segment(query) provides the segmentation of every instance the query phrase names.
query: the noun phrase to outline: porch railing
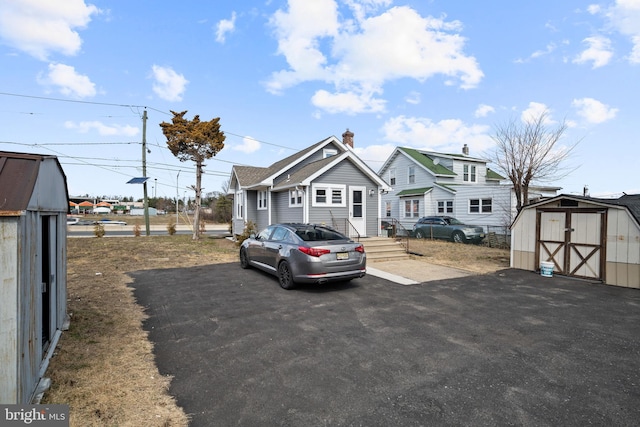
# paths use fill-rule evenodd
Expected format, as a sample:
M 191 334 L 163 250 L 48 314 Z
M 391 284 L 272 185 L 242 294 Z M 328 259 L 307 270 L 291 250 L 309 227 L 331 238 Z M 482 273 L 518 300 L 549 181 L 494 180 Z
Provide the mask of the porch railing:
M 360 234 L 353 224 L 350 222 L 348 218 L 335 218 L 335 217 L 330 209 L 330 214 L 332 222 L 332 227 L 336 230 L 347 236 L 351 237 L 355 237 L 355 240 L 359 242 L 361 237 Z
M 411 234 L 400 222 L 397 218 L 389 217 L 381 218 L 382 229 L 383 235 L 386 233 L 387 237 L 393 238 L 400 242 L 404 247 L 406 253 L 410 253 L 409 244 L 409 238 Z

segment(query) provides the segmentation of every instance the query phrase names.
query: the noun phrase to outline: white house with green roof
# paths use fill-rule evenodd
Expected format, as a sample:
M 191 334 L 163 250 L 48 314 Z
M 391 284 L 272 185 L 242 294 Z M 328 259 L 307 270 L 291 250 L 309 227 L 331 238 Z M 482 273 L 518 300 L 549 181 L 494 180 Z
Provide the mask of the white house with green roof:
M 515 197 L 512 186 L 508 180 L 489 168 L 487 160 L 470 156 L 468 147 L 465 143 L 461 154 L 441 153 L 404 147 L 397 147 L 385 162 L 378 173 L 393 189 L 382 196 L 382 221 L 396 219 L 409 231 L 421 216 L 442 215 L 453 216 L 465 223 L 483 226 L 489 231 L 493 227 L 508 227 L 516 216 Z M 530 198 L 534 200 L 555 196 L 560 187 L 530 187 Z
M 353 133 L 348 130 L 343 134 L 343 142 L 332 136 L 266 167 L 235 165 L 231 168 L 230 191 L 234 197 L 234 207 L 232 221 L 232 231 L 236 236 L 242 233 L 248 221 L 254 222 L 259 230 L 275 223 L 325 223 L 352 237 L 378 236 L 380 229 L 381 194 L 392 190 L 379 176 L 356 155 L 353 149 Z

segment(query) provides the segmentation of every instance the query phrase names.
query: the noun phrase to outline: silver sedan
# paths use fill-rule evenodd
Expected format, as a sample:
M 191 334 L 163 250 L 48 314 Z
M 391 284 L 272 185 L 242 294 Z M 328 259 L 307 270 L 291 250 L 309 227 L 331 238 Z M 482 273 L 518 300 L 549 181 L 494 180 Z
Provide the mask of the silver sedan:
M 366 255 L 363 245 L 326 226 L 307 224 L 275 224 L 250 237 L 243 242 L 240 248 L 240 264 L 242 268 L 255 267 L 277 276 L 281 287 L 285 289 L 292 289 L 296 283 L 325 283 L 331 281 L 346 281 L 366 275 Z

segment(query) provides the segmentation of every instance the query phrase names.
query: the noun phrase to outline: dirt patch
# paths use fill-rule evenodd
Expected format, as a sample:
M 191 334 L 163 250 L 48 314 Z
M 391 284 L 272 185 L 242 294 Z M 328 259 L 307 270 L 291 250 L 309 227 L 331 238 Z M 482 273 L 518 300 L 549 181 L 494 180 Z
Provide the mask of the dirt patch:
M 441 240 L 413 239 L 409 239 L 409 250 L 420 255 L 413 257 L 417 260 L 440 265 L 457 268 L 475 273 L 485 274 L 508 268 L 510 263 L 510 255 L 509 250 L 505 249 L 492 248 L 487 246 L 470 244 L 460 244 Z
M 130 280 L 126 273 L 139 270 L 196 266 L 237 261 L 237 249 L 235 244 L 225 239 L 204 238 L 194 242 L 189 235 L 146 237 L 68 238 L 68 311 L 71 316 L 70 330 L 63 334 L 47 373 L 52 378 L 52 388 L 45 394 L 44 403 L 65 403 L 70 405 L 70 426 L 187 426 L 188 418 L 167 391 L 172 378 L 160 375 L 154 360 L 153 347 L 142 327 L 145 316 L 143 308 L 137 305 L 128 284 Z M 455 244 L 449 242 L 411 239 L 410 250 L 424 255 L 415 258 L 426 262 L 454 267 L 477 273 L 487 273 L 508 267 L 509 251 L 473 245 Z
M 141 325 L 145 317 L 142 307 L 136 304 L 131 289 L 126 285 L 131 281 L 125 272 L 136 270 L 191 266 L 235 261 L 237 252 L 235 245 L 224 239 L 204 239 L 194 242 L 190 236 L 161 236 L 144 238 L 68 238 L 68 312 L 71 317 L 70 329 L 63 334 L 47 372 L 52 381 L 52 387 L 45 395 L 43 403 L 65 403 L 70 405 L 70 426 L 77 426 L 187 426 L 188 418 L 167 392 L 171 378 L 160 375 L 154 361 L 153 347 Z

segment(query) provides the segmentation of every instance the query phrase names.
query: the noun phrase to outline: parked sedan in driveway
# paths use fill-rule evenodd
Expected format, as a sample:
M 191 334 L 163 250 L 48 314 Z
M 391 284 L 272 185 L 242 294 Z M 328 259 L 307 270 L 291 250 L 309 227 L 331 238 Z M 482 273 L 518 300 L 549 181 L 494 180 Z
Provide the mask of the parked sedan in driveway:
M 292 289 L 296 283 L 325 283 L 331 281 L 346 281 L 366 275 L 366 255 L 363 245 L 328 227 L 311 224 L 275 224 L 250 237 L 243 242 L 240 248 L 240 264 L 242 268 L 255 267 L 277 276 L 281 287 L 285 289 Z
M 462 242 L 467 243 L 471 242 L 478 243 L 484 239 L 485 235 L 484 228 L 477 226 L 464 224 L 455 218 L 448 216 L 432 216 L 420 218 L 413 228 L 413 235 L 417 238 L 428 238 L 445 239 L 460 243 Z

